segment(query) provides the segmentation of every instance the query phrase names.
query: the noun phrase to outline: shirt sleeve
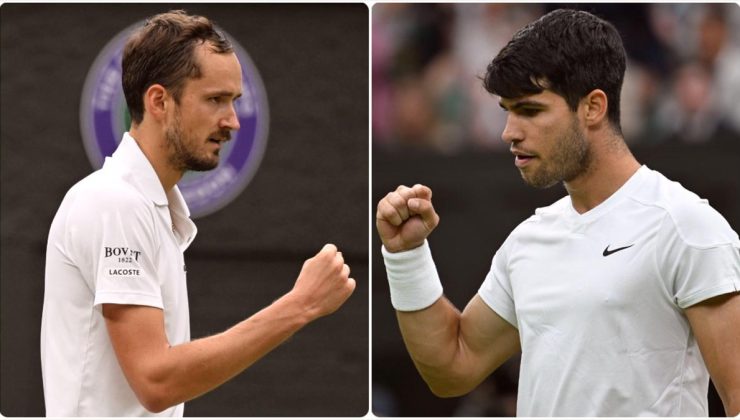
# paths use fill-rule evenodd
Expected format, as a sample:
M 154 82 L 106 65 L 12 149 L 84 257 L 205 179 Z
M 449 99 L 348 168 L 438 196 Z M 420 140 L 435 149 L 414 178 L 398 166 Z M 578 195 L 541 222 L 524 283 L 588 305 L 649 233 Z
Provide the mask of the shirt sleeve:
M 659 231 L 657 243 L 660 248 L 657 253 L 658 264 L 667 287 L 672 294 L 677 305 L 683 309 L 719 295 L 740 291 L 740 242 L 737 235 L 721 215 L 702 200 L 681 207 L 668 214 L 664 219 Z
M 108 191 L 96 194 L 88 194 L 77 202 L 69 221 L 70 249 L 73 249 L 80 268 L 94 295 L 94 306 L 106 303 L 139 305 L 163 308 L 163 300 L 155 263 L 159 246 L 152 212 L 144 199 L 131 191 L 112 188 Z
M 506 247 L 507 243 L 506 241 L 496 253 L 493 258 L 490 270 L 480 288 L 478 294 L 487 305 L 495 312 L 516 328 L 518 328 L 518 324 L 510 280 L 508 273 Z

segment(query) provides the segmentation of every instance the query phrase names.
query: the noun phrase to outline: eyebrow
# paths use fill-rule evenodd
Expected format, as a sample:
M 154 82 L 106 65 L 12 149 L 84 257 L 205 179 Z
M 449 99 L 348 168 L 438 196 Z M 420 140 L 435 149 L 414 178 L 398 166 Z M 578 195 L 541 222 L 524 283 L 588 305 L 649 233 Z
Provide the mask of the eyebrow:
M 215 96 L 225 96 L 229 97 L 234 96 L 234 100 L 235 99 L 239 99 L 242 95 L 242 93 L 238 93 L 234 95 L 234 92 L 222 90 L 221 91 L 207 92 L 206 96 L 210 97 Z
M 519 101 L 515 101 L 514 103 L 507 107 L 503 102 L 504 101 L 499 101 L 500 107 L 507 111 L 520 109 L 525 107 L 542 108 L 546 108 L 547 105 L 541 102 L 529 99 L 524 99 Z

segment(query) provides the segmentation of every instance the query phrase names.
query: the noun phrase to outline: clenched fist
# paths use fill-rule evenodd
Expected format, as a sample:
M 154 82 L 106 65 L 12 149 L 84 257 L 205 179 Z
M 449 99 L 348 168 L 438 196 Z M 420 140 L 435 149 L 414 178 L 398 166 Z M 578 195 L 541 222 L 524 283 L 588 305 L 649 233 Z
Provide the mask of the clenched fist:
M 297 299 L 303 304 L 310 317 L 314 319 L 333 313 L 347 300 L 354 290 L 356 284 L 354 278 L 349 278 L 350 270 L 349 266 L 345 263 L 341 252 L 332 244 L 327 244 L 313 257 L 305 261 L 291 293 Z
M 386 249 L 390 252 L 397 252 L 409 250 L 420 246 L 431 232 L 435 229 L 439 222 L 439 217 L 435 211 L 431 202 L 432 192 L 428 187 L 417 184 L 412 187 L 400 186 L 393 192 L 386 195 L 378 204 L 376 216 L 376 226 L 381 239 Z

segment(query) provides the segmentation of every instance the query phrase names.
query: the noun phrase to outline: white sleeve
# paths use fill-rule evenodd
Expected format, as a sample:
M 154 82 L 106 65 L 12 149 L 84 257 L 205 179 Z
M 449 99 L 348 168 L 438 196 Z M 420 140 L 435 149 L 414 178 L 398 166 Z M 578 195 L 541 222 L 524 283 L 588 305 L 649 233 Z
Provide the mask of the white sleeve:
M 659 247 L 656 255 L 658 259 L 657 263 L 668 290 L 673 294 L 676 304 L 683 309 L 715 296 L 740 291 L 740 242 L 737 235 L 721 215 L 703 200 L 680 207 L 669 213 L 664 219 L 658 233 L 657 243 Z
M 506 249 L 506 241 L 493 257 L 491 268 L 484 281 L 479 289 L 478 294 L 487 305 L 495 312 L 516 328 L 518 328 L 518 325 L 511 285 L 508 273 Z
M 69 246 L 93 293 L 95 306 L 105 303 L 141 305 L 163 308 L 161 285 L 157 275 L 156 264 L 159 241 L 155 234 L 155 226 L 152 212 L 144 199 L 130 191 L 113 189 L 93 195 L 88 194 L 76 202 L 68 221 L 68 234 Z

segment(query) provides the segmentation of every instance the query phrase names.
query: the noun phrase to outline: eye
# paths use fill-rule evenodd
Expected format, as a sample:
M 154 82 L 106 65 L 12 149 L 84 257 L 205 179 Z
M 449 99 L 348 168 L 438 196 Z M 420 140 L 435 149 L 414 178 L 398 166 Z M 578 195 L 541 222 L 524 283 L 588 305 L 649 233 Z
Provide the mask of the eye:
M 219 104 L 221 101 L 221 97 L 217 96 L 213 96 L 213 97 L 208 98 L 209 101 L 215 104 Z
M 518 114 L 528 117 L 533 117 L 537 115 L 537 114 L 541 112 L 541 109 L 537 108 L 522 108 L 518 110 Z

